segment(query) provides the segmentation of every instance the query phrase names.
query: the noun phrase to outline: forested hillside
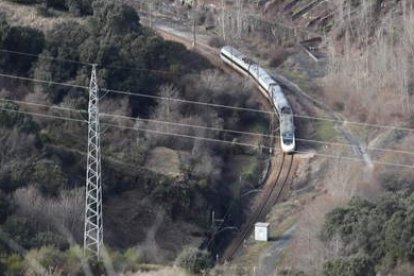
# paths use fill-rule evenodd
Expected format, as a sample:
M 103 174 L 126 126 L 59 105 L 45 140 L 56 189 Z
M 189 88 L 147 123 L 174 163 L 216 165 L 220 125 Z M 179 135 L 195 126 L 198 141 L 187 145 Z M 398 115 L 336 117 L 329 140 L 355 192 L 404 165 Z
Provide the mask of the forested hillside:
M 20 4 L 35 5 L 38 17 L 43 19 L 64 17 L 68 11 L 77 18 L 73 21 L 64 20 L 44 30 L 19 25 L 5 14 L 0 14 L 0 96 L 0 268 L 1 274 L 18 275 L 39 272 L 32 259 L 56 273 L 82 273 L 85 268 L 79 260 L 82 256 L 83 228 L 87 125 L 83 122 L 87 116 L 88 86 L 92 63 L 97 65 L 97 73 L 101 92 L 102 132 L 104 219 L 104 240 L 117 272 L 152 268 L 144 263 L 164 263 L 172 261 L 185 245 L 198 246 L 209 230 L 210 211 L 214 209 L 218 213 L 226 211 L 230 202 L 239 192 L 239 173 L 243 172 L 244 185 L 253 185 L 260 176 L 263 165 L 261 151 L 254 146 L 267 142 L 258 136 L 246 137 L 239 134 L 226 132 L 221 129 L 268 131 L 268 119 L 257 114 L 227 109 L 222 109 L 169 100 L 174 98 L 253 108 L 260 108 L 252 96 L 250 85 L 225 76 L 214 68 L 204 59 L 176 43 L 164 41 L 151 30 L 141 25 L 139 15 L 130 6 L 104 1 L 66 1 L 49 1 L 42 3 L 18 0 L 17 8 Z M 238 140 L 248 143 L 253 147 L 234 146 Z M 211 142 L 191 136 L 228 141 L 224 142 Z M 181 123 L 181 127 L 157 121 Z M 200 126 L 196 128 L 185 126 L 189 124 Z M 94 269 L 102 269 L 98 264 Z
M 372 167 L 344 160 L 350 156 L 343 148 L 327 145 L 327 154 L 338 155 L 339 160 L 336 166 L 327 160 L 331 167 L 326 175 L 322 171 L 318 176 L 318 186 L 322 190 L 319 198 L 305 205 L 305 213 L 301 218 L 300 228 L 293 243 L 299 243 L 289 248 L 285 259 L 286 275 L 339 275 L 343 276 L 376 275 L 413 275 L 413 234 L 413 169 L 400 167 L 406 165 L 411 166 L 413 162 L 411 153 L 413 146 L 412 128 L 413 124 L 413 93 L 414 7 L 412 1 L 375 0 L 335 1 L 287 1 L 267 1 L 262 10 L 267 18 L 275 20 L 281 16 L 285 22 L 301 29 L 320 33 L 322 43 L 315 50 L 313 45 L 307 47 L 319 60 L 306 63 L 292 56 L 288 62 L 296 73 L 309 82 L 317 83 L 319 87 L 315 89 L 310 88 L 306 91 L 310 96 L 325 103 L 338 118 L 342 118 L 355 139 L 369 155 L 373 163 Z M 327 64 L 322 75 L 314 78 L 312 70 L 325 60 Z M 334 141 L 352 142 L 346 136 Z M 292 75 L 295 79 L 305 82 L 297 76 Z

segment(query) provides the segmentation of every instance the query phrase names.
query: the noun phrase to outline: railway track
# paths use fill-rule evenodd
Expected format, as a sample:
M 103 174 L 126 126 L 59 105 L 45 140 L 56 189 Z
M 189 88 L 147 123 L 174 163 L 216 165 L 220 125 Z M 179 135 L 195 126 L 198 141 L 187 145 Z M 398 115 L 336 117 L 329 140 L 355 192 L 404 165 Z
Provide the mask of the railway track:
M 280 161 L 275 157 L 273 157 L 265 183 L 262 191 L 256 198 L 257 200 L 253 207 L 253 210 L 249 216 L 246 223 L 241 226 L 237 235 L 231 242 L 220 258 L 220 262 L 228 261 L 232 259 L 251 232 L 256 222 L 264 217 L 273 205 L 277 203 L 281 198 L 285 189 L 287 188 L 291 173 L 294 161 L 294 156 L 282 153 Z M 232 74 L 238 74 L 233 69 L 223 64 L 221 59 L 219 57 L 219 50 L 218 50 L 200 42 L 195 50 L 209 59 L 212 64 L 222 69 L 227 73 Z M 157 27 L 155 27 L 156 30 L 164 39 L 171 40 L 181 43 L 191 50 L 192 47 L 191 38 L 188 37 L 182 34 L 178 34 L 168 29 Z M 261 96 L 261 103 L 273 110 L 268 100 Z M 280 148 L 280 138 L 274 140 L 279 142 L 274 144 L 275 148 Z
M 285 189 L 291 174 L 293 166 L 294 156 L 292 155 L 283 154 L 277 170 L 273 170 L 276 168 L 271 168 L 276 175 L 269 184 L 265 187 L 260 195 L 260 200 L 258 205 L 254 209 L 246 223 L 242 226 L 240 231 L 230 244 L 220 259 L 221 263 L 232 260 L 234 256 L 252 231 L 255 223 L 264 217 L 264 216 L 274 204 L 278 202 Z M 274 163 L 273 167 L 277 165 Z
M 217 49 L 199 41 L 196 46 L 196 48 L 193 47 L 191 38 L 184 33 L 175 33 L 172 29 L 164 27 L 158 26 L 154 26 L 155 31 L 162 37 L 167 40 L 174 41 L 183 44 L 187 49 L 195 51 L 209 60 L 211 64 L 218 68 L 222 69 L 223 71 L 230 75 L 238 75 L 238 73 L 224 64 L 223 63 L 219 56 L 220 51 Z

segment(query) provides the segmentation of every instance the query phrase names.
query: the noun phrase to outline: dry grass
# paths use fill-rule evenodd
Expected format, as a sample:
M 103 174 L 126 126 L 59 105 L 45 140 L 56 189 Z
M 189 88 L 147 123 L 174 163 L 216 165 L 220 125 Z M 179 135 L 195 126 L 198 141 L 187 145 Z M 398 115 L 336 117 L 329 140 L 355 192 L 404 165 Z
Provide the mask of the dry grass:
M 155 147 L 149 154 L 149 156 L 146 162 L 146 167 L 151 169 L 157 172 L 168 175 L 179 175 L 181 171 L 180 170 L 180 163 L 179 156 L 177 152 L 171 149 L 164 147 Z

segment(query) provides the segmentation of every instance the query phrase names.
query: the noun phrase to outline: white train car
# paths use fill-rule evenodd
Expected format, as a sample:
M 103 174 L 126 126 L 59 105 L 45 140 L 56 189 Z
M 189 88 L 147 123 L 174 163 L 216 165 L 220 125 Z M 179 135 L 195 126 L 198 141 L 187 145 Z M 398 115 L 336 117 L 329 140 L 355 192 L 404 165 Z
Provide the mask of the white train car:
M 236 49 L 230 46 L 226 46 L 221 49 L 220 56 L 223 61 L 237 71 L 252 78 L 256 83 L 263 94 L 272 104 L 279 118 L 280 124 L 280 139 L 282 151 L 288 153 L 295 151 L 295 138 L 294 131 L 293 112 L 286 98 L 283 93 L 281 88 L 273 78 L 262 68 L 244 55 Z

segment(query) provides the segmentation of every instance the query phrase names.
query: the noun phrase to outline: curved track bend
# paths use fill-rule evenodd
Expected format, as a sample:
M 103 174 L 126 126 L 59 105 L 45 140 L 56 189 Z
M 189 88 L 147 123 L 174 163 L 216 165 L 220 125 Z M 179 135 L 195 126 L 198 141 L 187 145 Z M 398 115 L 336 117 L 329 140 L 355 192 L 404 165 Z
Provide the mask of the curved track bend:
M 240 230 L 236 236 L 227 248 L 220 259 L 221 262 L 233 260 L 232 259 L 238 251 L 252 231 L 256 222 L 264 218 L 267 213 L 275 203 L 277 203 L 282 197 L 283 193 L 287 188 L 293 167 L 294 159 L 293 155 L 281 154 L 282 158 L 271 163 L 270 172 L 268 176 L 268 180 L 264 186 L 261 193 L 256 197 L 256 202 L 250 215 L 246 222 L 240 228 Z
M 272 157 L 266 180 L 261 193 L 256 196 L 251 212 L 246 221 L 240 228 L 239 232 L 226 249 L 220 259 L 221 262 L 230 261 L 236 254 L 252 231 L 255 224 L 259 220 L 264 219 L 266 215 L 274 205 L 282 199 L 284 193 L 287 189 L 294 162 L 294 155 L 285 154 L 280 151 L 280 139 L 276 138 L 274 140 L 279 142 L 274 144 L 278 151 L 272 151 L 280 153 Z M 211 63 L 227 72 L 225 73 L 235 74 L 234 70 L 223 64 L 219 56 L 219 50 L 204 44 L 198 43 L 196 51 L 207 58 Z M 166 28 L 155 27 L 156 30 L 164 39 L 171 40 L 184 44 L 188 49 L 192 48 L 192 44 L 191 37 L 184 34 L 180 35 L 175 32 Z M 270 103 L 258 88 L 262 97 L 262 103 L 267 103 L 266 105 L 273 111 Z

